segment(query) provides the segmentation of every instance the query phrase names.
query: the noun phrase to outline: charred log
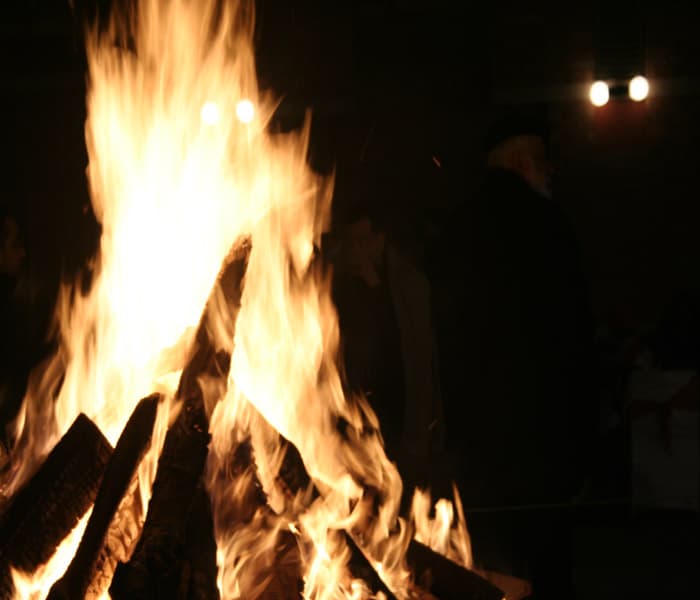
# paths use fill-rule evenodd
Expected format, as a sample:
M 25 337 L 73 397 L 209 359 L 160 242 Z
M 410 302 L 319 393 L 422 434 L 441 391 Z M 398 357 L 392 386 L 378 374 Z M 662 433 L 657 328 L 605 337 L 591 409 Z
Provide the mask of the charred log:
M 419 585 L 442 600 L 501 600 L 505 596 L 504 592 L 482 577 L 439 554 L 419 542 L 412 540 L 407 553 L 407 560 L 414 574 Z
M 0 518 L 0 599 L 11 598 L 14 591 L 9 567 L 28 572 L 32 572 L 51 557 L 60 543 L 75 526 L 93 502 L 112 451 L 110 444 L 90 419 L 81 414 L 52 451 L 34 476 L 14 497 Z
M 192 510 L 189 516 L 186 533 L 186 544 L 183 569 L 180 576 L 179 589 L 181 593 L 180 597 L 189 600 L 219 600 L 219 593 L 216 585 L 217 571 L 216 555 L 217 549 L 213 534 L 213 523 L 210 500 L 204 487 L 200 485 L 197 489 Z
M 417 583 L 421 589 L 443 600 L 501 600 L 505 594 L 501 590 L 479 575 L 463 567 L 441 555 L 415 540 L 411 540 L 407 553 L 407 560 Z M 389 598 L 394 598 L 365 555 L 349 533 L 345 531 L 345 540 L 352 552 L 352 556 L 349 567 L 353 576 L 363 579 L 375 592 L 381 591 Z M 294 488 L 299 482 L 308 482 L 309 478 L 298 451 L 290 444 L 280 475 L 292 494 L 301 488 Z
M 129 562 L 118 566 L 110 590 L 113 600 L 157 598 L 190 598 L 200 600 L 218 597 L 212 515 L 208 497 L 203 487 L 202 476 L 208 452 L 208 415 L 223 392 L 231 354 L 233 330 L 227 332 L 229 339 L 222 340 L 211 328 L 211 312 L 216 310 L 216 288 L 208 303 L 197 333 L 195 349 L 181 377 L 178 395 L 183 404 L 180 414 L 167 434 L 142 535 Z M 217 524 L 227 531 L 234 531 L 258 515 L 271 511 L 257 479 L 251 445 L 245 439 L 238 446 L 223 476 L 243 482 L 222 515 L 217 512 Z M 443 590 L 446 598 L 455 597 L 451 590 L 458 589 L 460 598 L 491 599 L 487 592 L 496 589 L 476 575 L 426 549 L 419 548 L 412 560 L 424 583 L 430 583 L 432 591 Z M 301 559 L 295 537 L 287 532 L 282 532 L 270 564 L 262 565 L 267 586 L 255 592 L 255 597 L 268 598 L 298 597 L 301 584 Z M 290 443 L 278 479 L 291 496 L 309 487 L 310 479 L 295 447 Z M 228 322 L 235 323 L 235 314 L 240 304 L 240 293 L 247 254 L 228 264 L 222 280 L 227 279 L 225 304 L 229 313 Z M 350 567 L 352 574 L 368 582 L 372 589 L 393 597 L 349 534 L 343 533 L 353 553 Z M 203 376 L 208 376 L 219 387 L 212 403 L 200 385 Z
M 252 544 L 249 551 L 227 556 L 227 566 L 236 570 L 235 583 L 246 590 L 247 597 L 253 600 L 295 600 L 299 598 L 303 589 L 301 556 L 295 535 L 284 527 L 280 529 L 280 518 L 272 509 L 258 478 L 251 438 L 244 437 L 237 445 L 230 458 L 209 474 L 215 487 L 226 491 L 213 499 L 213 507 L 217 530 L 225 533 L 222 541 L 225 547 L 239 536 L 248 537 Z M 254 540 L 257 534 L 276 530 L 273 538 L 267 538 L 265 544 L 258 546 Z M 227 590 L 230 583 L 228 575 L 222 572 L 222 586 Z
M 75 556 L 65 574 L 52 588 L 48 596 L 49 600 L 67 600 L 84 597 L 94 575 L 100 552 L 104 546 L 109 527 L 121 502 L 129 487 L 143 456 L 150 444 L 160 396 L 154 395 L 141 401 L 133 412 L 120 437 L 104 473 L 104 477 L 96 498 L 92 513 Z
M 195 505 L 196 490 L 200 482 L 207 453 L 208 436 L 207 421 L 202 402 L 195 397 L 187 400 L 178 418 L 167 434 L 160 459 L 142 535 L 130 561 L 117 567 L 110 591 L 115 600 L 124 599 L 178 597 L 180 571 L 186 551 L 186 536 L 188 519 Z
M 119 506 L 106 534 L 105 542 L 96 561 L 94 575 L 85 594 L 85 600 L 96 600 L 103 598 L 111 583 L 115 571 L 118 564 L 127 560 L 131 555 L 139 538 L 145 515 L 145 509 L 142 505 L 138 474 L 132 480 L 128 490 Z
M 352 553 L 351 559 L 349 565 L 349 569 L 354 578 L 363 580 L 375 593 L 382 591 L 388 600 L 394 600 L 395 596 L 381 579 L 374 568 L 349 534 L 345 533 L 345 537 L 346 541 Z

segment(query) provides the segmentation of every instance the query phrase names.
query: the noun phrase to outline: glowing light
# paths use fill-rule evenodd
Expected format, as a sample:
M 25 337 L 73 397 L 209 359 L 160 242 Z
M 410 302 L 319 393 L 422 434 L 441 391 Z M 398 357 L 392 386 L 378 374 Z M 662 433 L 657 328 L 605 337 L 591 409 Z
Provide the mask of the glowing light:
M 218 107 L 214 102 L 206 102 L 202 107 L 200 115 L 202 122 L 208 125 L 212 126 L 217 124 L 220 119 L 220 115 Z
M 629 83 L 628 92 L 630 98 L 634 101 L 639 102 L 645 100 L 648 96 L 650 87 L 647 79 L 640 75 L 633 78 Z
M 453 493 L 454 503 L 446 499 L 439 499 L 433 507 L 430 492 L 416 488 L 411 505 L 411 519 L 415 527 L 415 539 L 429 547 L 434 551 L 469 569 L 473 569 L 473 562 L 471 542 L 459 493 L 457 488 L 453 483 Z
M 609 88 L 606 82 L 602 81 L 595 81 L 590 88 L 590 100 L 593 105 L 598 107 L 603 106 L 608 102 L 610 95 Z
M 255 113 L 255 109 L 253 103 L 249 100 L 245 99 L 238 102 L 236 106 L 236 114 L 238 119 L 243 123 L 250 123 L 254 119 Z

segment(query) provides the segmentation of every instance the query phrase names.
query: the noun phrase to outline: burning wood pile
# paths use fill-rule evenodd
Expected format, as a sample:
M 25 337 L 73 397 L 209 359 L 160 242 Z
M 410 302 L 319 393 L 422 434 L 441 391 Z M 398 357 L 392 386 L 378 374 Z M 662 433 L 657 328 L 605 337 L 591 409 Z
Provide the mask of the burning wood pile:
M 329 291 L 329 279 L 314 250 L 328 221 L 332 182 L 313 174 L 306 165 L 307 131 L 274 137 L 266 129 L 273 104 L 257 92 L 252 47 L 252 7 L 246 2 L 143 0 L 132 15 L 114 16 L 107 31 L 93 30 L 88 37 L 89 86 L 86 134 L 90 161 L 88 172 L 94 208 L 104 230 L 90 292 L 83 294 L 79 285 L 65 285 L 56 313 L 61 336 L 60 352 L 34 373 L 15 427 L 15 449 L 0 481 L 5 502 L 0 517 L 0 598 L 300 598 L 449 598 L 500 599 L 504 593 L 468 569 L 472 561 L 461 506 L 444 502 L 432 518 L 428 496 L 420 496 L 409 519 L 399 517 L 402 479 L 384 452 L 376 417 L 364 399 L 346 396 L 337 366 L 338 326 Z

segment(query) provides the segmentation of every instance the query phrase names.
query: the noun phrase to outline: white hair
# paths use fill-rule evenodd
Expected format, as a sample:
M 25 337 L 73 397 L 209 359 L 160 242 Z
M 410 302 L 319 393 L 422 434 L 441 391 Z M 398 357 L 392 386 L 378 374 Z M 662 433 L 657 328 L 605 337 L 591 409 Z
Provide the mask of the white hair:
M 488 154 L 487 161 L 488 166 L 500 168 L 514 172 L 522 178 L 534 189 L 544 196 L 550 196 L 550 186 L 549 182 L 551 167 L 546 157 L 542 139 L 535 135 L 519 135 L 508 139 L 497 146 Z
M 514 170 L 518 170 L 518 163 L 526 156 L 530 156 L 533 149 L 533 141 L 537 139 L 535 135 L 519 135 L 506 139 L 490 151 L 487 158 L 487 162 L 488 166 Z

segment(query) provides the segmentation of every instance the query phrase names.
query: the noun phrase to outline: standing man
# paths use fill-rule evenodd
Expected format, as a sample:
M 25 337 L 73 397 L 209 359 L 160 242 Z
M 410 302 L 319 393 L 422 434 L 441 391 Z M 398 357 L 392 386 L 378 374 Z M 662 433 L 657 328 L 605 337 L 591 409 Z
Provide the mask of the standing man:
M 462 491 L 466 507 L 478 509 L 468 517 L 477 562 L 483 560 L 488 568 L 532 580 L 536 598 L 570 598 L 570 541 L 558 513 L 531 507 L 568 502 L 580 489 L 583 481 L 582 467 L 592 416 L 598 413 L 588 387 L 593 378 L 591 357 L 593 329 L 577 242 L 572 229 L 560 206 L 552 200 L 550 182 L 552 168 L 549 160 L 547 121 L 536 114 L 516 113 L 503 118 L 492 127 L 487 140 L 487 169 L 479 194 L 462 207 L 448 234 L 450 256 L 460 256 L 452 287 L 457 307 L 449 350 L 452 367 L 448 419 L 452 444 L 461 456 Z

